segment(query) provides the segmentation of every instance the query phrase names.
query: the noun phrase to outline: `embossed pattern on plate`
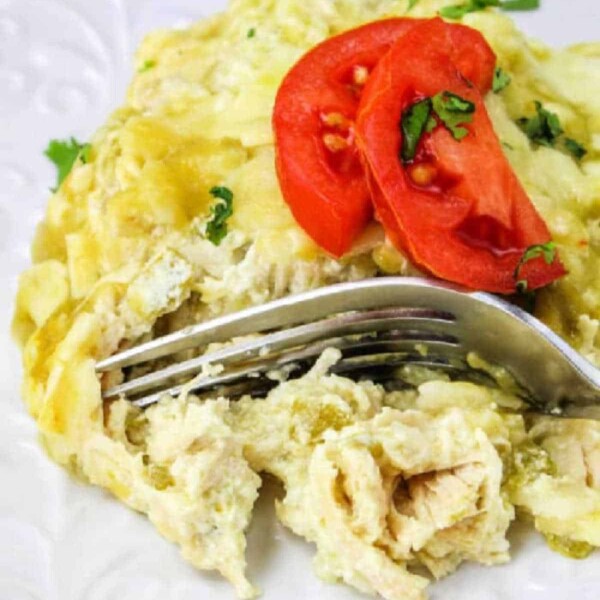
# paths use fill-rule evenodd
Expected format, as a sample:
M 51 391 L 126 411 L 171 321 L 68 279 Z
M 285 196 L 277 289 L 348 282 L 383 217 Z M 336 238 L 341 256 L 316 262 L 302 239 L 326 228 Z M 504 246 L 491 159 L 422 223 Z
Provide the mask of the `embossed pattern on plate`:
M 181 26 L 224 7 L 226 0 L 0 0 L 0 270 L 3 284 L 0 293 L 0 347 L 5 349 L 0 375 L 0 600 L 153 600 L 234 599 L 230 585 L 213 575 L 199 574 L 181 560 L 176 549 L 160 537 L 145 519 L 131 512 L 98 489 L 78 485 L 46 458 L 36 441 L 36 428 L 22 407 L 18 391 L 20 372 L 18 352 L 11 344 L 8 331 L 17 275 L 28 264 L 28 249 L 35 225 L 42 215 L 55 174 L 41 153 L 50 138 L 74 135 L 84 140 L 120 102 L 132 73 L 132 50 L 146 31 L 159 26 Z M 528 528 L 519 524 L 511 532 L 514 562 L 490 569 L 469 565 L 431 589 L 432 600 L 563 600 L 571 596 L 580 600 L 600 599 L 600 554 L 585 562 L 568 561 L 550 552 Z M 311 572 L 312 547 L 288 533 L 274 518 L 272 489 L 267 489 L 261 498 L 249 535 L 250 577 L 264 589 L 265 600 L 318 598 L 325 600 L 356 600 L 362 596 L 344 587 L 323 585 Z M 515 15 L 525 31 L 555 45 L 597 38 L 600 4 L 595 0 L 570 0 L 567 11 L 563 0 L 542 0 L 543 10 Z

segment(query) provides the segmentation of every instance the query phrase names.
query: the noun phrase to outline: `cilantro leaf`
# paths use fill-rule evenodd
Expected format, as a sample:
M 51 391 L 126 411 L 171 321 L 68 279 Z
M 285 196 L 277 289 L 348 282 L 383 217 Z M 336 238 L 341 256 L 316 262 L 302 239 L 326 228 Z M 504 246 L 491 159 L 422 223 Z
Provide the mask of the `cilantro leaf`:
M 472 121 L 472 116 L 475 110 L 475 104 L 448 91 L 443 91 L 431 98 L 425 98 L 413 104 L 403 111 L 400 126 L 402 137 L 402 146 L 400 154 L 401 161 L 405 164 L 414 160 L 419 143 L 424 133 L 430 133 L 440 124 L 444 125 L 450 132 L 455 140 L 461 140 L 468 134 L 468 130 L 461 126 Z
M 432 113 L 429 118 L 426 124 L 426 128 L 425 129 L 427 133 L 431 133 L 438 125 L 438 121 Z
M 520 273 L 523 266 L 530 261 L 540 257 L 543 257 L 547 265 L 551 265 L 556 260 L 556 245 L 553 241 L 546 243 L 533 245 L 527 248 L 520 259 L 514 271 L 513 276 L 516 283 L 517 290 L 521 293 L 528 291 L 528 283 L 526 279 L 520 279 Z
M 465 3 L 461 5 L 453 5 L 441 8 L 439 11 L 440 16 L 448 19 L 457 20 L 461 19 L 464 15 L 478 9 L 472 9 L 470 4 Z
M 227 204 L 231 204 L 233 200 L 233 192 L 228 188 L 224 186 L 216 186 L 211 188 L 210 193 L 214 198 L 222 200 Z
M 448 91 L 444 91 L 437 94 L 431 99 L 433 110 L 442 123 L 450 132 L 455 140 L 461 141 L 469 132 L 463 125 L 472 122 L 472 117 L 475 110 L 475 104 L 458 96 Z
M 569 137 L 565 137 L 564 142 L 564 146 L 567 151 L 577 160 L 581 160 L 588 152 L 585 147 L 575 140 Z
M 492 87 L 494 93 L 498 93 L 508 86 L 511 81 L 511 77 L 504 71 L 500 67 L 496 67 L 494 74 L 493 82 Z
M 468 0 L 461 4 L 449 6 L 440 9 L 439 14 L 443 17 L 456 20 L 461 18 L 468 13 L 479 11 L 489 7 L 497 7 L 501 5 L 500 0 Z
M 86 164 L 90 162 L 92 146 L 88 143 L 82 145 L 80 154 L 80 158 L 83 164 Z
M 507 11 L 522 11 L 533 10 L 539 8 L 540 4 L 539 0 L 467 0 L 461 4 L 453 5 L 440 9 L 439 14 L 443 17 L 451 19 L 460 19 L 468 13 L 480 11 L 490 7 L 497 7 Z
M 401 125 L 402 139 L 401 158 L 404 163 L 412 161 L 415 157 L 419 141 L 426 130 L 429 122 L 432 108 L 432 102 L 430 98 L 425 98 L 406 109 L 402 114 Z
M 560 147 L 571 155 L 575 160 L 581 160 L 587 153 L 586 148 L 577 141 L 572 138 L 564 136 L 564 132 L 557 115 L 545 109 L 539 101 L 535 101 L 536 115 L 532 117 L 518 119 L 517 123 L 532 142 L 534 145 L 556 148 L 559 141 L 563 142 Z
M 69 174 L 78 158 L 85 164 L 89 162 L 91 150 L 91 144 L 80 144 L 75 138 L 71 137 L 70 140 L 52 140 L 44 152 L 45 156 L 53 162 L 57 169 L 57 182 L 56 187 L 51 190 L 56 192 L 60 186 Z
M 233 194 L 231 190 L 226 187 L 214 187 L 209 191 L 213 197 L 218 200 L 211 209 L 211 219 L 206 226 L 206 236 L 214 245 L 219 246 L 223 239 L 227 236 L 228 232 L 227 220 L 233 215 Z
M 254 28 L 250 28 L 247 32 L 247 38 L 250 39 L 254 38 L 256 35 L 256 29 Z
M 532 117 L 519 119 L 517 123 L 534 144 L 549 147 L 554 147 L 557 139 L 563 132 L 559 119 L 557 115 L 545 109 L 539 101 L 535 101 L 536 115 Z
M 540 6 L 540 0 L 504 0 L 501 4 L 502 10 L 511 11 L 526 11 L 538 9 Z
M 420 0 L 408 0 L 408 5 L 407 12 L 411 10 L 419 1 Z

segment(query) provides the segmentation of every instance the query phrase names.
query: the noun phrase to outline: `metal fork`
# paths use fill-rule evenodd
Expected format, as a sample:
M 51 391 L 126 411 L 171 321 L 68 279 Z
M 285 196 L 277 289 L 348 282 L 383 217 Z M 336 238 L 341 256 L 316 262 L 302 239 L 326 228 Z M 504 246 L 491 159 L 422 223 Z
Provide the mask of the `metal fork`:
M 450 284 L 419 278 L 383 277 L 321 288 L 195 325 L 119 353 L 97 364 L 98 374 L 135 366 L 191 349 L 198 349 L 199 355 L 132 379 L 103 391 L 104 399 L 124 396 L 141 408 L 149 407 L 165 396 L 177 396 L 184 390 L 198 394 L 215 391 L 231 396 L 262 393 L 274 385 L 276 370 L 293 377 L 306 372 L 325 349 L 332 347 L 341 349 L 342 359 L 330 370 L 356 378 L 367 378 L 390 385 L 399 385 L 398 368 L 406 364 L 444 371 L 453 379 L 464 379 L 494 384 L 488 372 L 470 367 L 467 356 L 473 352 L 489 363 L 506 368 L 518 384 L 518 393 L 535 412 L 572 417 L 600 418 L 600 371 L 538 320 L 519 308 L 490 294 L 465 290 Z M 213 376 L 202 370 L 211 365 L 222 365 L 222 371 Z M 205 352 L 206 345 L 224 343 L 218 350 Z

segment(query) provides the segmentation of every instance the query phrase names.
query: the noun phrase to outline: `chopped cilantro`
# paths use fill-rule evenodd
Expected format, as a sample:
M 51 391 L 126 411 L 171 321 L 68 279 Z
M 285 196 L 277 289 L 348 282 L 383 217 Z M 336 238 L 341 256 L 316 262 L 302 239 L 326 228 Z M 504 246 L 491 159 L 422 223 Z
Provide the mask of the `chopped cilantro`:
M 402 137 L 402 145 L 400 156 L 403 163 L 411 162 L 415 157 L 418 145 L 424 133 L 433 131 L 438 125 L 438 121 L 448 129 L 455 140 L 460 141 L 468 134 L 468 130 L 461 126 L 472 121 L 472 116 L 475 110 L 475 104 L 448 91 L 443 91 L 431 98 L 425 98 L 413 104 L 403 111 L 400 126 Z
M 408 0 L 408 5 L 407 12 L 411 10 L 419 1 L 420 0 Z
M 430 98 L 426 98 L 412 105 L 403 112 L 401 121 L 402 141 L 401 158 L 404 163 L 412 161 L 415 157 L 418 144 L 427 127 L 428 122 L 430 118 L 432 107 L 432 102 Z
M 511 77 L 504 71 L 500 67 L 496 67 L 494 74 L 493 83 L 492 88 L 494 93 L 498 93 L 508 86 L 511 81 Z
M 533 10 L 539 8 L 540 3 L 539 0 L 467 0 L 461 4 L 453 5 L 440 9 L 439 14 L 443 17 L 450 19 L 460 19 L 468 13 L 480 11 L 490 7 L 498 7 L 503 10 L 512 11 L 516 11 Z
M 149 59 L 150 60 L 145 60 L 141 67 L 138 70 L 139 73 L 143 73 L 148 71 L 154 68 L 157 64 L 155 60 Z
M 219 246 L 223 239 L 227 236 L 228 230 L 227 222 L 228 218 L 232 216 L 233 212 L 233 194 L 231 190 L 226 187 L 213 187 L 209 192 L 217 201 L 211 210 L 211 219 L 206 226 L 206 236 L 214 245 Z
M 250 28 L 247 33 L 247 38 L 250 39 L 254 38 L 256 35 L 256 29 L 254 28 Z
M 468 0 L 461 4 L 453 5 L 440 9 L 439 14 L 443 17 L 450 19 L 460 19 L 468 13 L 479 11 L 489 7 L 497 7 L 501 5 L 500 0 Z
M 538 9 L 540 6 L 540 0 L 504 0 L 501 4 L 502 10 L 511 11 L 526 11 Z
M 462 126 L 472 121 L 472 116 L 475 111 L 475 105 L 471 102 L 462 98 L 459 96 L 448 91 L 444 91 L 437 94 L 431 99 L 434 112 L 443 124 L 450 132 L 455 140 L 461 140 L 468 134 L 468 130 Z
M 82 145 L 80 154 L 80 158 L 83 164 L 85 164 L 89 163 L 91 156 L 91 151 L 92 147 L 90 143 L 86 143 Z
M 529 118 L 520 118 L 517 122 L 520 127 L 534 144 L 549 147 L 553 147 L 557 139 L 563 132 L 559 119 L 557 115 L 545 109 L 539 101 L 535 101 L 536 115 Z
M 581 160 L 587 153 L 585 147 L 575 140 L 569 137 L 565 137 L 564 142 L 564 148 L 577 160 Z
M 534 144 L 549 147 L 555 147 L 564 132 L 560 123 L 559 117 L 555 114 L 545 109 L 539 101 L 535 101 L 536 115 L 532 117 L 518 119 L 517 123 Z M 575 140 L 568 137 L 563 137 L 562 147 L 577 160 L 582 159 L 587 153 L 585 147 Z
M 543 257 L 547 265 L 551 265 L 554 261 L 556 257 L 556 247 L 554 242 L 547 242 L 549 243 L 532 245 L 526 249 L 518 263 L 513 274 L 517 289 L 520 293 L 524 293 L 528 291 L 528 283 L 526 279 L 520 279 L 520 273 L 522 268 L 526 263 L 539 257 Z
M 56 187 L 51 191 L 56 191 L 67 177 L 79 157 L 84 164 L 89 162 L 91 150 L 91 144 L 80 144 L 75 138 L 71 137 L 70 140 L 52 140 L 45 151 L 44 154 L 53 162 L 57 169 L 57 182 Z

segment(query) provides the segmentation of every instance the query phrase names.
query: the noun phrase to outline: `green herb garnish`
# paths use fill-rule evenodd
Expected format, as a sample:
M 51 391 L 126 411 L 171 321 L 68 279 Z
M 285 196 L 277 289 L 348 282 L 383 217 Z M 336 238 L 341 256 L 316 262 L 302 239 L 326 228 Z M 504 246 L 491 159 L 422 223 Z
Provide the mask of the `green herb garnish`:
M 431 99 L 433 110 L 442 123 L 450 132 L 455 140 L 461 140 L 468 134 L 468 130 L 463 125 L 470 123 L 475 111 L 475 104 L 458 96 L 448 91 L 444 91 L 437 94 Z
M 508 86 L 511 81 L 511 77 L 504 71 L 500 67 L 496 67 L 494 74 L 493 82 L 492 87 L 494 93 L 498 93 Z
M 80 144 L 75 138 L 71 137 L 70 140 L 52 140 L 45 151 L 44 154 L 53 162 L 57 169 L 57 182 L 56 187 L 51 190 L 55 192 L 67 177 L 71 171 L 78 158 L 85 164 L 89 162 L 91 150 L 91 144 Z
M 254 38 L 256 35 L 256 29 L 254 28 L 250 28 L 247 33 L 247 38 L 250 39 Z
M 500 0 L 468 0 L 461 4 L 449 6 L 440 9 L 439 14 L 443 17 L 450 19 L 460 19 L 465 15 L 472 12 L 483 10 L 488 7 L 499 7 L 501 4 Z
M 408 5 L 407 12 L 411 10 L 419 1 L 420 0 L 408 0 Z
M 569 137 L 565 137 L 564 142 L 564 148 L 577 160 L 581 160 L 587 153 L 585 147 L 575 140 Z
M 419 141 L 426 130 L 430 118 L 432 107 L 432 102 L 430 98 L 426 98 L 410 106 L 410 107 L 403 112 L 401 121 L 402 141 L 401 158 L 404 163 L 414 160 Z
M 448 91 L 443 91 L 431 98 L 425 98 L 408 107 L 402 114 L 400 126 L 402 134 L 402 146 L 400 156 L 403 163 L 407 163 L 414 160 L 419 143 L 424 133 L 433 131 L 440 123 L 448 129 L 455 140 L 461 141 L 469 132 L 463 125 L 471 122 L 475 107 L 473 103 L 458 96 Z
M 148 71 L 154 68 L 157 64 L 155 60 L 149 59 L 150 60 L 145 60 L 141 67 L 138 69 L 138 73 L 143 73 Z
M 233 192 L 227 187 L 218 186 L 211 189 L 210 194 L 219 201 L 211 208 L 211 219 L 206 226 L 206 236 L 214 245 L 219 246 L 223 239 L 227 236 L 228 232 L 227 220 L 233 215 Z
M 513 273 L 513 277 L 516 283 L 517 292 L 524 293 L 528 291 L 528 283 L 526 279 L 520 279 L 520 273 L 523 266 L 530 261 L 540 257 L 543 257 L 547 265 L 551 265 L 554 261 L 556 257 L 556 247 L 553 241 L 546 243 L 533 245 L 527 248 L 523 254 Z
M 539 101 L 535 101 L 536 115 L 532 117 L 518 119 L 517 123 L 533 143 L 537 145 L 554 148 L 561 139 L 562 135 L 562 147 L 577 160 L 582 159 L 587 153 L 585 147 L 575 140 L 571 138 L 563 136 L 564 131 L 560 123 L 558 115 L 547 110 L 543 106 Z
M 439 14 L 444 17 L 450 19 L 460 19 L 467 14 L 483 10 L 489 7 L 497 7 L 507 11 L 520 11 L 533 10 L 539 8 L 539 0 L 468 0 L 464 3 L 450 6 L 440 9 Z
M 85 164 L 89 163 L 91 156 L 91 152 L 92 148 L 91 144 L 87 143 L 86 143 L 82 145 L 80 154 L 80 158 L 83 164 Z
M 520 118 L 517 122 L 520 127 L 534 144 L 549 147 L 554 147 L 558 137 L 562 135 L 563 131 L 559 119 L 557 115 L 545 109 L 539 101 L 535 101 L 536 115 L 529 118 Z
M 511 11 L 528 11 L 538 9 L 540 6 L 540 0 L 505 0 L 500 4 L 502 10 Z

